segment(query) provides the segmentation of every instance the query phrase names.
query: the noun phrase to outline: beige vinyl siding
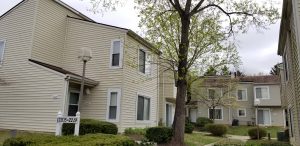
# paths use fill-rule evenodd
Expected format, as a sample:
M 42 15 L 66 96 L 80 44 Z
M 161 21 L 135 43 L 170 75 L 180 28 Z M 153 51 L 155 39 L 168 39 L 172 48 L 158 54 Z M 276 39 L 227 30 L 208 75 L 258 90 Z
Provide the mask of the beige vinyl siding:
M 247 101 L 235 101 L 237 102 L 237 106 L 233 108 L 232 107 L 232 111 L 233 119 L 238 119 L 240 124 L 243 125 L 247 125 L 248 122 L 255 123 L 255 108 L 253 102 L 254 104 L 254 99 L 253 84 L 251 83 L 239 83 L 237 89 L 246 89 L 247 91 Z M 238 117 L 237 112 L 237 111 L 239 108 L 242 109 L 246 109 L 246 117 Z
M 6 44 L 4 58 L 4 63 L 0 68 L 0 78 L 7 84 L 0 83 L 0 129 L 15 129 L 35 131 L 43 131 L 54 132 L 56 115 L 60 108 L 62 103 L 61 100 L 64 96 L 63 87 L 65 82 L 62 76 L 47 70 L 28 61 L 30 51 L 32 43 L 32 33 L 34 24 L 34 14 L 36 6 L 35 1 L 25 1 L 18 7 L 0 19 L 0 39 L 6 40 Z M 58 96 L 58 100 L 53 98 L 54 94 Z
M 35 29 L 34 31 L 33 46 L 31 54 L 31 58 L 42 62 L 61 67 L 62 65 L 62 58 L 65 41 L 66 27 L 66 22 L 67 16 L 81 18 L 75 14 L 59 4 L 53 0 L 36 0 L 38 4 L 38 8 L 36 11 Z
M 260 102 L 261 102 L 259 106 L 281 106 L 280 91 L 280 86 L 277 84 L 255 84 L 254 87 L 258 87 L 262 86 L 264 87 L 268 87 L 269 91 L 269 95 L 270 99 L 261 99 Z M 254 90 L 254 95 L 255 93 L 255 88 Z
M 151 77 L 147 77 L 139 72 L 137 67 L 138 57 L 138 52 L 140 48 L 145 49 L 147 53 L 151 53 L 148 49 L 140 44 L 128 35 L 126 38 L 126 46 L 124 56 L 125 56 L 124 65 L 124 76 L 123 97 L 121 100 L 121 111 L 122 129 L 130 127 L 148 127 L 157 125 L 158 115 L 158 76 L 157 71 L 158 73 L 158 68 L 157 64 L 153 64 L 152 69 L 152 73 L 153 73 Z M 150 105 L 150 121 L 146 122 L 141 122 L 136 120 L 137 110 L 137 96 L 138 94 L 146 96 L 151 98 Z M 157 61 L 157 55 L 154 55 L 155 60 Z
M 159 119 L 157 120 L 161 120 L 161 121 L 164 125 L 166 120 L 165 114 L 166 110 L 166 98 L 176 98 L 176 94 L 175 94 L 174 90 L 176 90 L 174 82 L 174 76 L 173 71 L 169 70 L 166 70 L 166 67 L 163 65 L 161 65 L 159 69 L 160 70 L 159 75 Z
M 292 111 L 292 113 L 288 113 L 293 115 L 293 125 L 294 137 L 291 138 L 291 143 L 294 144 L 298 143 L 300 140 L 300 129 L 299 125 L 300 119 L 299 112 L 300 114 L 300 108 L 299 99 L 298 101 L 300 94 L 300 76 L 297 49 L 296 36 L 296 32 L 294 24 L 294 20 L 295 18 L 293 14 L 291 14 L 290 25 L 291 26 L 286 26 L 291 28 L 291 32 L 286 34 L 288 35 L 285 46 L 286 44 L 285 52 L 287 53 L 288 57 L 288 63 L 289 69 L 288 73 L 289 79 L 287 83 L 286 81 L 286 92 L 285 92 L 288 99 L 288 106 Z
M 80 103 L 80 108 L 82 118 L 90 118 L 102 120 L 106 120 L 107 104 L 107 96 L 108 88 L 121 88 L 121 93 L 123 95 L 124 88 L 122 87 L 123 83 L 123 68 L 115 69 L 110 69 L 109 65 L 110 61 L 110 55 L 111 41 L 114 39 L 124 39 L 125 35 L 125 32 L 118 29 L 84 21 L 71 18 L 68 18 L 67 37 L 65 49 L 63 53 L 63 68 L 70 71 L 82 75 L 82 62 L 77 58 L 78 54 L 80 48 L 85 47 L 92 48 L 93 59 L 87 62 L 86 72 L 86 76 L 89 78 L 100 82 L 98 86 L 91 88 L 91 94 L 84 97 Z M 122 101 L 124 97 L 126 101 L 127 100 L 125 96 L 121 95 L 121 99 Z M 121 108 L 123 106 L 121 102 Z M 119 122 L 117 123 L 119 127 Z M 122 110 L 121 113 L 122 116 Z

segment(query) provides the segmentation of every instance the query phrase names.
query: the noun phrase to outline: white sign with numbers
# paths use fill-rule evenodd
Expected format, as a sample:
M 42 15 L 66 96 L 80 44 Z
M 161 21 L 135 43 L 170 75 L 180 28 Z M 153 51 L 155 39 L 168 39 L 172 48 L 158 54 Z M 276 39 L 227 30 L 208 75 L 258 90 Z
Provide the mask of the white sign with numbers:
M 73 116 L 63 117 L 61 112 L 59 110 L 56 122 L 57 123 L 56 126 L 56 131 L 55 135 L 57 136 L 61 136 L 62 134 L 62 124 L 65 123 L 75 123 L 74 136 L 78 136 L 79 134 L 80 117 L 80 112 L 78 112 L 77 111 L 76 116 Z

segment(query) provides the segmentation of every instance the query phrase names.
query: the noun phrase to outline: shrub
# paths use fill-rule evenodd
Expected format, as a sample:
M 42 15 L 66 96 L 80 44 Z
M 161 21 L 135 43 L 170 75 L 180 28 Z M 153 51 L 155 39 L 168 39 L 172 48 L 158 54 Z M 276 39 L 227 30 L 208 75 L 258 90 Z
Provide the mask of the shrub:
M 150 127 L 152 128 L 148 128 L 146 131 L 145 137 L 150 141 L 158 143 L 158 144 L 167 143 L 170 141 L 172 136 L 173 136 L 173 132 L 171 128 L 167 127 Z
M 213 124 L 214 123 L 213 120 L 210 119 L 205 117 L 201 117 L 197 118 L 196 122 L 196 126 L 199 127 L 205 127 L 206 124 Z
M 81 119 L 80 123 L 79 134 L 82 135 L 83 135 L 91 133 L 98 133 L 113 134 L 117 134 L 118 130 L 117 126 L 114 124 L 109 122 L 101 121 L 90 119 Z M 63 135 L 70 135 L 74 134 L 74 130 L 75 124 L 69 123 L 64 123 L 63 126 L 62 131 Z
M 257 128 L 252 128 L 248 130 L 248 135 L 249 135 L 251 139 L 257 139 L 258 137 L 257 132 Z M 259 139 L 263 138 L 261 137 L 266 137 L 267 135 L 267 131 L 265 129 L 259 128 L 258 127 L 259 131 L 258 129 L 259 133 Z
M 186 123 L 185 126 L 185 133 L 192 133 L 194 129 L 194 125 L 191 123 Z
M 4 141 L 3 146 L 33 146 L 46 145 L 65 146 L 82 145 L 86 145 L 103 146 L 101 145 L 110 146 L 136 146 L 135 142 L 127 137 L 118 135 L 102 134 L 89 134 L 82 136 L 63 136 L 57 137 L 53 135 L 37 134 L 31 134 L 29 135 L 23 136 L 15 138 L 10 138 Z
M 246 146 L 293 146 L 287 142 L 283 142 L 271 140 L 270 141 L 268 140 L 249 140 L 248 142 L 247 140 Z
M 226 134 L 228 129 L 229 128 L 225 125 L 221 124 L 207 124 L 205 127 L 207 131 L 209 131 L 212 135 L 217 136 L 222 136 Z
M 126 128 L 124 132 L 126 135 L 145 135 L 147 129 L 145 128 Z

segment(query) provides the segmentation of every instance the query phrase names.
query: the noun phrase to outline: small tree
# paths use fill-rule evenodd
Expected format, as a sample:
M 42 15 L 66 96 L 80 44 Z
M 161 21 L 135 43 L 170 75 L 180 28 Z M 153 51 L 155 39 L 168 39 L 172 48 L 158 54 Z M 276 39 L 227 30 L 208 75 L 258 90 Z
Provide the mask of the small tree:
M 279 75 L 280 71 L 279 66 L 278 68 L 279 63 L 275 65 L 271 68 L 270 74 L 273 75 Z
M 195 82 L 192 86 L 192 100 L 196 100 L 205 105 L 210 109 L 212 109 L 212 116 L 209 117 L 213 120 L 214 120 L 216 116 L 215 109 L 220 106 L 225 107 L 229 107 L 236 106 L 236 99 L 232 94 L 236 89 L 238 79 L 233 79 L 227 76 L 216 76 L 214 77 L 204 77 L 201 79 Z

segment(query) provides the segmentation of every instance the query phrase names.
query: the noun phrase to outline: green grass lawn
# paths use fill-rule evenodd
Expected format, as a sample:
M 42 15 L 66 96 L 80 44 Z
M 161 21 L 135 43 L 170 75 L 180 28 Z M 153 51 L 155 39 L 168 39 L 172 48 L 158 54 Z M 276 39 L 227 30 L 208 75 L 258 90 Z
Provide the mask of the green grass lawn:
M 252 128 L 255 128 L 255 126 L 230 126 L 228 130 L 228 133 L 226 134 L 237 135 L 248 136 L 248 130 Z M 272 138 L 276 138 L 277 136 L 277 132 L 282 131 L 285 129 L 282 127 L 278 127 L 272 126 L 270 127 L 262 127 L 267 130 L 267 133 L 270 133 Z M 261 126 L 260 128 L 262 128 Z
M 212 143 L 225 139 L 226 138 L 220 137 L 213 137 L 215 136 L 206 135 L 198 133 L 195 133 L 191 134 L 185 134 L 185 144 L 188 146 L 204 146 L 204 145 Z

